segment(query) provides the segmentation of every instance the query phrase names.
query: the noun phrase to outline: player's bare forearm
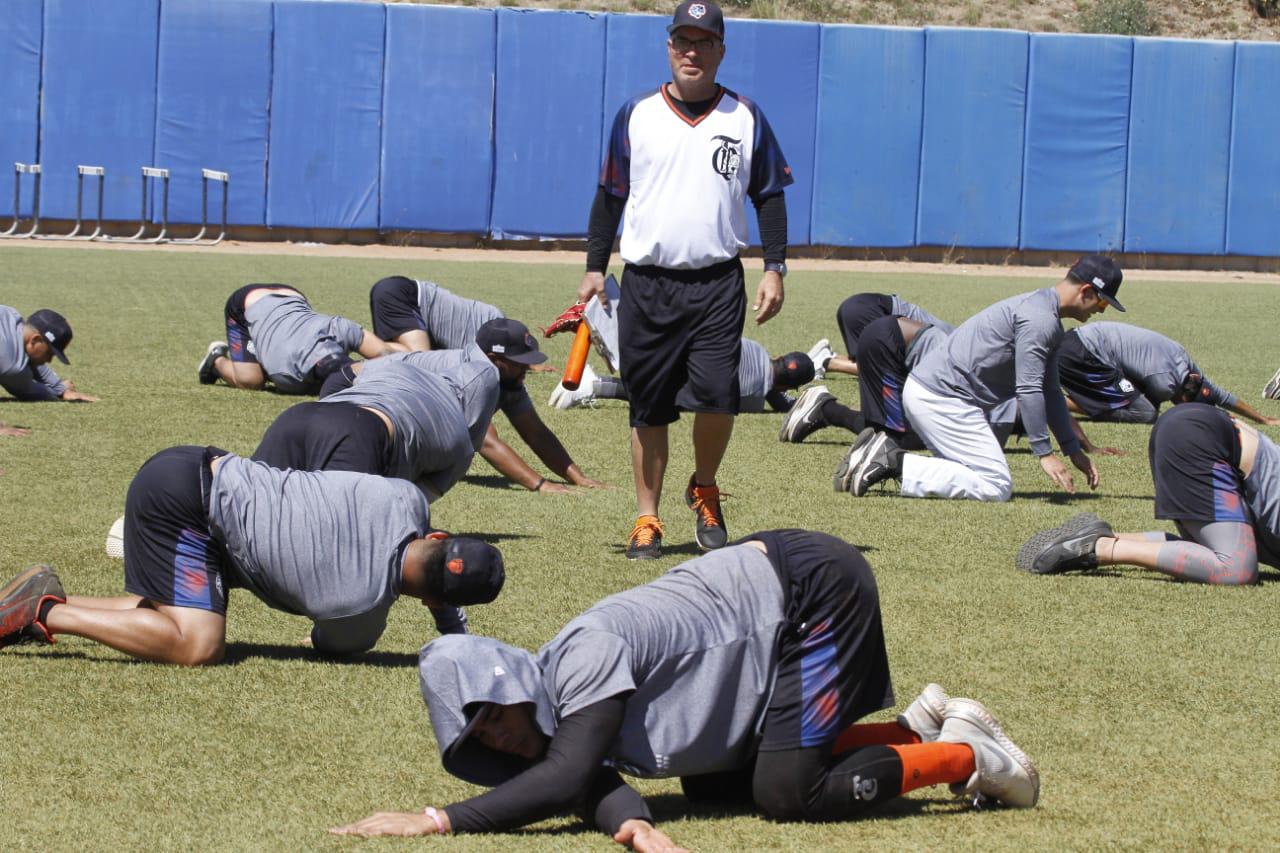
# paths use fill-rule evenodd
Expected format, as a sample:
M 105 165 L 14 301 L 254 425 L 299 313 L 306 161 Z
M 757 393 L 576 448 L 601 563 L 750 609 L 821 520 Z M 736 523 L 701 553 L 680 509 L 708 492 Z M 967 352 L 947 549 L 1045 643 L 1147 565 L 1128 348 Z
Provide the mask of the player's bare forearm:
M 398 351 L 402 351 L 398 347 L 394 347 L 365 329 L 358 350 L 359 354 L 365 358 L 370 359 L 392 354 Z
M 1275 425 L 1280 425 L 1280 419 L 1266 416 L 1261 413 L 1248 404 L 1238 400 L 1234 404 L 1227 407 L 1230 411 L 1243 416 L 1257 423 L 1274 426 Z
M 549 482 L 523 460 L 516 451 L 503 441 L 497 434 L 491 424 L 479 453 L 488 463 L 507 479 L 530 490 L 545 493 L 569 491 L 561 484 Z

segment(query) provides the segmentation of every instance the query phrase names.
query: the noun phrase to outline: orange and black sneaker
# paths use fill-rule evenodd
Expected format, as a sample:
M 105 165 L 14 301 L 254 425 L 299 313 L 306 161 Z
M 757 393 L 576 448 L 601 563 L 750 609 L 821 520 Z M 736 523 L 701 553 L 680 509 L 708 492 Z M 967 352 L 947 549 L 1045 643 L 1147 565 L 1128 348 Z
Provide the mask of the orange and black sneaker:
M 654 515 L 641 515 L 637 519 L 630 535 L 626 555 L 628 559 L 637 560 L 658 559 L 661 555 L 662 538 L 664 530 L 662 522 Z
M 695 539 L 701 551 L 709 551 L 723 547 L 727 543 L 728 537 L 720 500 L 722 494 L 716 485 L 702 486 L 696 484 L 694 476 L 691 476 L 685 495 L 686 504 L 695 512 Z

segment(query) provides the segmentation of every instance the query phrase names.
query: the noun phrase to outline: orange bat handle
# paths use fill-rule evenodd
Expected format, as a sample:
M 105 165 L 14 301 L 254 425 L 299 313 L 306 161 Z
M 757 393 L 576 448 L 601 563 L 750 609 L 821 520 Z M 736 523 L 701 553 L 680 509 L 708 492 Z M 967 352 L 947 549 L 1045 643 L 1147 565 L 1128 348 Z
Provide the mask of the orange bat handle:
M 570 391 L 577 390 L 581 381 L 591 344 L 590 332 L 585 319 L 578 326 L 562 378 L 562 386 Z

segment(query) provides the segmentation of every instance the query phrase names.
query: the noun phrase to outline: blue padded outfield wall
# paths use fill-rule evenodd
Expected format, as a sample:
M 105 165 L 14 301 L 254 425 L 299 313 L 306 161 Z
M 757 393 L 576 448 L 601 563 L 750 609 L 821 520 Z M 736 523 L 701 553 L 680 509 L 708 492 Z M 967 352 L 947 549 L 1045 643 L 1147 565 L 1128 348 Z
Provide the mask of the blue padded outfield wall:
M 0 27 L 0 230 L 10 222 L 14 161 L 43 165 L 42 219 L 74 217 L 77 164 L 106 167 L 106 219 L 134 221 L 140 212 L 141 166 L 170 169 L 170 222 L 199 223 L 202 167 L 230 173 L 229 221 L 232 226 L 379 231 L 409 230 L 537 239 L 584 237 L 607 135 L 620 104 L 669 80 L 665 16 L 303 0 L 6 0 Z M 1007 30 L 873 27 L 730 19 L 720 81 L 761 106 L 784 150 L 796 182 L 787 191 L 790 244 L 886 248 L 922 246 L 1280 257 L 1280 44 L 1027 33 Z M 97 179 L 86 181 L 85 217 L 92 219 Z M 222 187 L 211 184 L 210 215 L 217 220 Z M 153 185 L 151 219 L 159 219 L 159 189 Z M 31 210 L 30 177 L 25 177 L 23 213 Z

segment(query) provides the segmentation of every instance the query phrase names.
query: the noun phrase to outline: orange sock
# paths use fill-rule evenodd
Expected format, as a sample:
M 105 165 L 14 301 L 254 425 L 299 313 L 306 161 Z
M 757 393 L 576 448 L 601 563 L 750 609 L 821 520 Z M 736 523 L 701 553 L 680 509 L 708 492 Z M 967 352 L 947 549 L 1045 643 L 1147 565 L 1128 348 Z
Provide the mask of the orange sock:
M 975 762 L 973 750 L 965 744 L 935 742 L 926 744 L 902 745 L 889 745 L 897 753 L 903 765 L 902 794 L 918 788 L 946 783 L 967 781 L 975 770 Z
M 895 722 L 891 723 L 873 723 L 852 725 L 839 735 L 833 749 L 833 754 L 841 754 L 872 745 L 917 744 L 921 742 L 919 736 L 909 729 Z

